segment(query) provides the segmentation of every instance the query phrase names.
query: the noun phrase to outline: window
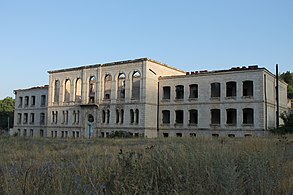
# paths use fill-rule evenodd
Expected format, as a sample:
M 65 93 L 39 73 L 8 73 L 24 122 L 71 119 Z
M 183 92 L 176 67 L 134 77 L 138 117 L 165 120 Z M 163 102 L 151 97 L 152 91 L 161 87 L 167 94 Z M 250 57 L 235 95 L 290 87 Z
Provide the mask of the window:
M 24 137 L 28 136 L 27 135 L 27 129 L 24 129 L 23 134 Z
M 251 108 L 246 108 L 244 109 L 243 110 L 243 124 L 251 125 L 254 124 L 254 110 Z
M 41 113 L 40 116 L 40 125 L 45 125 L 45 113 Z
M 184 99 L 184 86 L 182 85 L 177 85 L 176 88 L 176 98 L 177 100 Z
M 121 113 L 121 119 L 120 123 L 123 124 L 124 122 L 124 110 L 122 108 Z
M 138 124 L 139 122 L 139 110 L 137 108 L 135 111 L 135 117 L 136 115 L 135 119 L 135 123 Z
M 23 103 L 23 97 L 19 97 L 19 102 L 18 107 L 22 107 Z
M 75 85 L 75 102 L 81 102 L 81 90 L 82 82 L 80 78 L 77 78 Z
M 189 85 L 189 87 L 190 93 L 189 98 L 193 99 L 194 98 L 198 98 L 198 85 L 196 84 L 193 84 Z
M 71 87 L 71 83 L 69 79 L 66 79 L 65 84 L 65 89 L 64 98 L 64 102 L 69 102 L 70 100 L 70 95 Z
M 119 122 L 119 111 L 120 110 L 116 109 L 116 124 L 120 123 Z
M 221 93 L 220 87 L 221 87 L 220 83 L 211 83 L 211 96 L 212 98 L 216 98 L 220 97 L 220 91 Z
M 22 119 L 22 115 L 23 114 L 19 113 L 17 115 L 17 124 L 21 124 Z
M 58 111 L 54 112 L 53 110 L 52 112 L 52 123 L 53 123 L 57 124 L 58 116 Z
M 226 112 L 227 117 L 226 122 L 228 125 L 233 125 L 234 127 L 237 123 L 237 110 L 235 109 L 227 109 Z
M 40 132 L 40 137 L 44 137 L 44 130 L 41 129 Z
M 34 124 L 35 118 L 35 114 L 34 113 L 30 113 L 30 124 Z
M 46 104 L 46 95 L 42 95 L 41 98 L 41 106 L 45 106 Z
M 29 96 L 25 96 L 25 101 L 24 104 L 26 108 L 29 104 Z
M 226 85 L 226 97 L 236 97 L 236 82 L 232 81 L 231 82 L 227 82 Z
M 183 124 L 184 119 L 184 115 L 183 110 L 177 110 L 175 111 L 176 117 L 176 122 L 175 120 L 176 124 Z
M 36 97 L 35 96 L 31 96 L 31 105 L 32 107 L 35 106 Z
M 58 103 L 59 102 L 60 88 L 60 81 L 59 80 L 55 80 L 54 87 L 54 103 Z
M 169 134 L 167 133 L 163 133 L 163 137 L 165 138 L 169 137 Z
M 107 124 L 109 124 L 110 120 L 110 110 L 107 110 Z
M 34 134 L 33 129 L 30 129 L 30 137 L 33 137 Z
M 250 97 L 248 96 L 252 97 L 253 95 L 253 81 L 244 81 L 243 84 L 243 96 L 246 97 Z
M 189 118 L 190 116 L 189 120 L 189 124 L 192 125 L 197 125 L 198 123 L 198 111 L 194 109 L 190 109 L 192 110 L 189 110 Z
M 27 124 L 28 122 L 28 113 L 24 113 L 24 115 L 23 124 Z
M 89 80 L 89 103 L 95 103 L 96 86 L 96 77 L 92 76 L 91 76 Z
M 133 124 L 134 122 L 134 113 L 133 109 L 130 109 L 130 123 Z
M 211 124 L 214 125 L 219 125 L 220 123 L 221 118 L 220 117 L 220 109 L 211 109 Z
M 102 123 L 105 123 L 106 121 L 106 114 L 105 110 L 102 110 Z
M 118 85 L 117 98 L 120 99 L 124 99 L 125 97 L 125 79 L 126 77 L 124 73 L 119 73 L 118 80 Z
M 135 70 L 132 76 L 132 99 L 138 99 L 136 100 L 140 99 L 140 84 L 141 76 L 140 72 L 136 71 Z
M 169 100 L 170 98 L 171 93 L 170 95 L 171 91 L 171 90 L 170 86 L 164 86 L 163 89 L 163 99 Z
M 176 133 L 176 137 L 182 137 L 182 133 Z
M 112 76 L 110 74 L 106 74 L 104 81 L 104 98 L 105 100 L 109 100 L 111 97 L 111 92 Z
M 168 110 L 163 110 L 162 113 L 162 120 L 163 124 L 170 124 L 170 111 Z

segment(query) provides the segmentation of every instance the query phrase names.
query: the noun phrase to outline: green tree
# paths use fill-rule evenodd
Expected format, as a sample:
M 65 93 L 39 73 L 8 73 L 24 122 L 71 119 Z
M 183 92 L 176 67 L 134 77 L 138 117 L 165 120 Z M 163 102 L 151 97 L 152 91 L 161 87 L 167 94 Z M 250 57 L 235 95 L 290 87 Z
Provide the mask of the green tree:
M 15 101 L 14 99 L 10 97 L 7 97 L 2 100 L 0 100 L 0 130 L 3 129 L 8 130 L 8 117 L 9 119 L 9 127 L 11 127 L 13 126 L 14 114 Z
M 288 85 L 287 91 L 288 93 L 288 97 L 289 99 L 293 99 L 293 73 L 292 73 L 289 71 L 286 72 L 281 74 L 280 75 L 280 79 L 284 80 Z

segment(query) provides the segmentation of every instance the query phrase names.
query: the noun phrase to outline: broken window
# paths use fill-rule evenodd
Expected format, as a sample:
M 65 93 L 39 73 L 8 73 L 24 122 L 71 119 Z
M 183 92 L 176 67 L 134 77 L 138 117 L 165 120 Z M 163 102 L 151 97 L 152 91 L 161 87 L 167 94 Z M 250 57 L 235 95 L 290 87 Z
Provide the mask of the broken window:
M 170 99 L 170 94 L 171 96 L 170 92 L 171 94 L 171 90 L 170 86 L 164 86 L 163 89 L 163 99 Z
M 96 77 L 92 76 L 91 76 L 89 80 L 89 103 L 95 103 L 96 86 Z
M 189 87 L 190 93 L 189 98 L 193 99 L 191 98 L 198 98 L 198 85 L 196 84 L 193 84 L 189 85 Z
M 65 91 L 64 98 L 64 102 L 69 102 L 70 101 L 70 97 L 71 83 L 69 79 L 66 79 L 65 84 Z
M 41 113 L 40 116 L 40 125 L 45 125 L 45 113 Z
M 110 120 L 110 110 L 107 110 L 107 124 L 109 124 Z
M 176 124 L 183 124 L 184 118 L 184 114 L 183 110 L 176 110 L 175 112 L 176 118 L 176 122 L 175 120 Z
M 134 122 L 134 113 L 133 109 L 130 109 L 130 123 L 133 124 Z
M 109 100 L 111 97 L 111 92 L 112 76 L 110 74 L 106 74 L 104 81 L 104 99 Z
M 198 111 L 194 109 L 190 109 L 192 110 L 189 110 L 189 115 L 190 119 L 189 117 L 189 123 L 190 125 L 194 125 L 198 124 Z
M 35 114 L 34 113 L 30 113 L 30 124 L 34 124 L 35 118 Z
M 58 122 L 58 111 L 56 111 L 55 114 L 55 124 L 59 123 Z
M 253 96 L 253 81 L 244 81 L 243 84 L 243 96 L 247 97 L 248 96 Z
M 24 102 L 25 100 L 24 104 L 26 108 L 29 104 L 29 96 L 25 96 L 25 99 Z
M 220 123 L 221 118 L 220 117 L 220 109 L 211 109 L 211 124 L 215 125 L 219 125 Z
M 212 98 L 219 97 L 220 97 L 220 90 L 221 92 L 220 87 L 221 87 L 220 83 L 211 83 L 211 96 Z
M 116 124 L 120 123 L 119 122 L 119 111 L 120 110 L 116 109 Z
M 163 137 L 167 138 L 168 136 L 169 138 L 169 134 L 167 133 L 163 133 Z
M 139 71 L 134 71 L 133 75 L 132 76 L 132 99 L 140 99 L 140 85 L 141 75 Z
M 233 125 L 234 127 L 237 123 L 237 110 L 235 109 L 227 109 L 226 112 L 227 117 L 226 122 L 228 125 Z
M 226 85 L 226 97 L 236 97 L 236 82 L 232 81 L 231 82 L 227 82 Z
M 105 123 L 106 121 L 106 111 L 104 110 L 102 110 L 102 123 Z
M 60 81 L 58 80 L 56 80 L 54 84 L 54 101 L 55 103 L 59 102 L 60 88 Z
M 121 113 L 121 119 L 120 123 L 123 124 L 124 122 L 124 110 L 122 108 Z
M 32 107 L 35 106 L 36 97 L 35 96 L 31 96 L 31 105 Z
M 168 110 L 163 110 L 162 113 L 162 120 L 163 124 L 170 124 L 170 111 Z
M 21 124 L 22 118 L 22 114 L 20 113 L 18 113 L 17 118 L 17 124 Z
M 177 85 L 176 88 L 176 99 L 184 99 L 184 86 L 182 85 Z
M 126 77 L 124 73 L 119 73 L 118 80 L 118 85 L 117 98 L 120 99 L 124 99 L 125 97 L 125 81 Z
M 27 124 L 28 122 L 28 113 L 24 113 L 24 115 L 23 124 Z
M 243 124 L 247 124 L 251 125 L 254 124 L 254 110 L 251 108 L 247 108 L 243 109 Z
M 24 129 L 23 134 L 24 137 L 27 136 L 27 131 L 28 130 Z
M 18 107 L 22 107 L 23 103 L 23 97 L 19 97 L 19 102 Z
M 75 102 L 81 102 L 81 90 L 82 82 L 80 78 L 79 77 L 76 81 L 75 86 Z
M 30 129 L 30 137 L 33 137 L 34 133 L 33 134 L 33 129 Z
M 40 132 L 40 137 L 44 137 L 44 130 L 41 129 Z
M 135 111 L 135 123 L 138 124 L 139 122 L 139 110 L 137 108 Z
M 41 98 L 41 106 L 45 106 L 46 104 L 46 95 L 42 95 Z

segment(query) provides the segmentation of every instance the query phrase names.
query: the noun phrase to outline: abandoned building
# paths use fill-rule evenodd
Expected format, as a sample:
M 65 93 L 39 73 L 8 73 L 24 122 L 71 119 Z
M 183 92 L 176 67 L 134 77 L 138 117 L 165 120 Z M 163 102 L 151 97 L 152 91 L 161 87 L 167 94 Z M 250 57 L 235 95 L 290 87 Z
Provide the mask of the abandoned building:
M 277 109 L 276 96 L 276 80 L 274 75 L 266 69 L 256 66 L 240 67 L 217 71 L 203 71 L 185 72 L 176 68 L 145 58 L 85 66 L 73 68 L 49 71 L 49 85 L 14 91 L 16 100 L 14 128 L 11 130 L 11 134 L 36 137 L 40 136 L 64 138 L 66 137 L 79 138 L 106 137 L 116 131 L 123 131 L 128 132 L 134 136 L 154 137 L 217 136 L 242 137 L 247 136 L 260 136 L 267 135 L 270 129 L 276 127 L 276 113 Z M 279 80 L 279 113 L 288 111 L 287 100 L 287 84 Z

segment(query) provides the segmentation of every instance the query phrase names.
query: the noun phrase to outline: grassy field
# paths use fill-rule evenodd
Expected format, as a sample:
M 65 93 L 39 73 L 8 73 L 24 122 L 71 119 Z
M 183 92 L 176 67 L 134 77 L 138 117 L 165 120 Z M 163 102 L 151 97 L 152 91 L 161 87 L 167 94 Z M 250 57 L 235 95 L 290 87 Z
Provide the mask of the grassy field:
M 238 194 L 293 194 L 293 137 L 285 138 L 274 137 L 266 138 L 186 138 L 150 139 L 106 139 L 84 140 L 58 139 L 35 139 L 11 137 L 0 137 L 0 194 L 139 194 Z

